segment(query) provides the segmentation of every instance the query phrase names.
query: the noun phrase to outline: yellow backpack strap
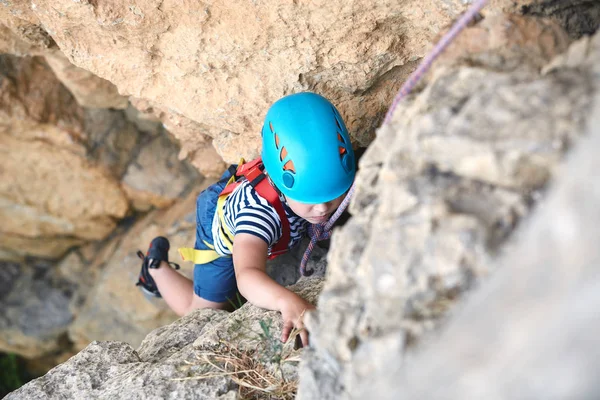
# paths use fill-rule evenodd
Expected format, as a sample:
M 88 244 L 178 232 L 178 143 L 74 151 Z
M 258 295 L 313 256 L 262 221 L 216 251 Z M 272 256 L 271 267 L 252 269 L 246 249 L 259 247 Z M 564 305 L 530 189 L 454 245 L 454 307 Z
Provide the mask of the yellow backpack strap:
M 221 240 L 232 253 L 233 251 L 233 236 L 231 232 L 228 228 L 225 222 L 224 215 L 224 205 L 227 198 L 230 194 L 220 195 L 217 202 L 217 211 L 220 223 L 219 233 Z
M 247 166 L 244 159 L 241 157 L 236 174 L 233 174 L 229 180 L 225 188 L 219 196 L 217 203 L 217 212 L 220 223 L 219 235 L 222 241 L 229 250 L 229 251 L 233 253 L 233 240 L 234 236 L 228 228 L 225 222 L 224 213 L 224 206 L 228 197 L 237 186 L 235 185 L 239 172 L 244 169 L 242 168 Z
M 213 261 L 221 257 L 214 249 L 212 245 L 205 241 L 202 242 L 211 249 L 201 250 L 190 248 L 179 248 L 178 250 L 182 259 L 185 261 L 190 261 L 196 264 L 205 264 Z
M 203 264 L 211 262 L 221 257 L 210 243 L 203 241 L 206 246 L 210 248 L 209 250 L 200 250 L 192 248 L 179 248 L 178 250 L 181 256 L 184 261 L 190 261 L 196 264 Z M 217 200 L 217 211 L 221 227 L 218 231 L 222 241 L 231 252 L 233 252 L 233 235 L 227 227 L 224 220 L 224 205 L 227 198 L 233 189 L 232 186 L 228 191 L 224 190 Z M 226 187 L 236 182 L 236 175 L 234 172 L 228 181 Z M 243 157 L 240 161 L 239 166 L 243 165 L 245 163 Z

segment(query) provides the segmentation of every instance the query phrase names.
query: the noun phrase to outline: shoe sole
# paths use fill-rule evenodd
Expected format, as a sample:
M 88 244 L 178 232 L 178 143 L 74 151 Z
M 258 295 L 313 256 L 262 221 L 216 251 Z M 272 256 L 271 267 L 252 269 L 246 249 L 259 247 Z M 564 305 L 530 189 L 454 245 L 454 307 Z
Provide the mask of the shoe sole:
M 152 300 L 157 298 L 161 298 L 161 296 L 158 296 L 152 292 L 151 292 L 142 286 L 138 286 L 138 287 L 141 291 L 146 299 L 148 300 Z

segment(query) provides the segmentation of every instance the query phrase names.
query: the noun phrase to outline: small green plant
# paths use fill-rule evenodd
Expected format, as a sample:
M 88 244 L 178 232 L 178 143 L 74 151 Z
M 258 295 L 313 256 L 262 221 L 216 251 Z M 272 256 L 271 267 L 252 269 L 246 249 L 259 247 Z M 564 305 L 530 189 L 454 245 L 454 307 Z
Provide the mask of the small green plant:
M 258 335 L 262 342 L 264 346 L 263 351 L 263 357 L 262 362 L 268 362 L 273 363 L 279 365 L 282 359 L 283 343 L 277 338 L 275 338 L 272 332 L 272 320 L 269 319 L 268 321 L 262 320 L 258 321 L 262 331 Z
M 241 296 L 239 292 L 236 292 L 236 298 L 234 299 L 227 298 L 227 300 L 234 311 L 239 309 L 248 301 L 242 296 Z
M 1 397 L 17 389 L 23 385 L 20 375 L 19 366 L 15 354 L 0 354 L 0 397 Z
M 228 377 L 239 385 L 239 394 L 241 399 L 275 399 L 290 400 L 295 398 L 298 383 L 296 376 L 292 379 L 285 379 L 282 366 L 286 363 L 299 363 L 301 350 L 295 348 L 295 341 L 300 331 L 295 329 L 291 332 L 287 342 L 283 343 L 276 336 L 271 319 L 259 321 L 260 332 L 256 332 L 246 328 L 247 337 L 255 337 L 257 343 L 255 347 L 250 348 L 237 346 L 228 341 L 221 339 L 218 344 L 205 346 L 197 351 L 196 357 L 198 361 L 188 363 L 189 367 L 183 368 L 188 370 L 191 375 L 183 378 L 177 378 L 172 380 L 183 380 L 206 379 L 217 377 Z M 236 329 L 244 330 L 242 326 L 235 324 Z

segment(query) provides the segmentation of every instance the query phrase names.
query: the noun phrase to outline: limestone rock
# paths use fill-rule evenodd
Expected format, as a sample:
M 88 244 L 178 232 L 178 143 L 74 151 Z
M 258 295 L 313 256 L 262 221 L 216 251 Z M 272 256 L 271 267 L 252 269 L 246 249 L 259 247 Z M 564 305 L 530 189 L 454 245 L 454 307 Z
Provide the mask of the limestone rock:
M 5 135 L 0 135 L 0 147 L 3 153 L 0 164 L 4 178 L 1 180 L 0 189 L 2 196 L 0 211 L 0 218 L 3 222 L 1 229 L 5 234 L 34 239 L 61 236 L 70 236 L 86 240 L 101 239 L 107 236 L 115 227 L 115 220 L 124 216 L 128 208 L 128 204 L 118 182 L 107 175 L 104 169 L 92 166 L 83 158 L 66 150 L 41 141 L 27 142 Z M 13 248 L 12 251 L 28 254 L 37 254 L 35 249 Z M 67 249 L 57 249 L 59 254 Z
M 13 54 L 19 56 L 33 55 L 38 50 L 36 47 L 25 41 L 18 35 L 13 32 L 10 28 L 4 25 L 0 21 L 0 53 L 4 53 Z
M 224 344 L 243 351 L 261 349 L 262 364 L 268 365 L 281 363 L 277 359 L 281 354 L 281 346 L 277 346 L 282 325 L 281 317 L 276 313 L 259 309 L 248 303 L 232 313 L 214 310 L 197 310 L 167 326 L 155 330 L 147 336 L 136 351 L 129 345 L 122 342 L 92 342 L 78 354 L 50 371 L 42 377 L 32 381 L 8 396 L 7 399 L 40 399 L 50 397 L 58 397 L 68 399 L 88 398 L 113 399 L 162 398 L 167 397 L 187 399 L 235 399 L 239 390 L 235 380 L 225 374 L 211 373 L 202 378 L 210 367 L 201 356 L 202 350 Z M 322 281 L 318 279 L 307 279 L 290 288 L 311 301 L 315 301 L 320 290 Z M 287 363 L 277 366 L 285 371 L 286 380 L 296 379 L 297 359 Z M 270 327 L 269 336 L 261 329 L 260 321 Z
M 172 110 L 163 108 L 151 101 L 131 97 L 131 103 L 144 115 L 150 116 L 162 121 L 164 127 L 176 137 L 181 139 L 180 142 L 181 148 L 179 156 L 179 160 L 188 159 L 192 165 L 196 167 L 204 176 L 212 178 L 218 178 L 226 168 L 227 166 L 212 144 L 213 140 L 210 136 L 206 135 L 207 127 L 184 116 Z
M 67 328 L 73 319 L 73 312 L 68 308 L 74 286 L 55 274 L 51 264 L 35 263 L 28 264 L 0 263 L 0 307 L 3 311 L 0 315 L 0 351 L 16 353 L 28 358 L 34 358 L 43 356 L 59 350 L 64 340 Z
M 161 135 L 154 138 L 142 148 L 128 168 L 122 180 L 124 189 L 136 209 L 141 210 L 147 210 L 152 206 L 160 208 L 165 207 L 173 203 L 177 197 L 188 189 L 190 185 L 199 179 L 198 173 L 188 165 L 180 162 L 177 157 L 177 145 L 165 135 Z
M 259 153 L 261 120 L 270 104 L 285 94 L 303 90 L 315 90 L 330 98 L 338 107 L 346 119 L 354 141 L 364 146 L 373 139 L 374 116 L 382 114 L 400 82 L 387 75 L 403 74 L 403 67 L 420 57 L 431 39 L 466 7 L 462 1 L 381 1 L 294 3 L 271 5 L 256 3 L 221 1 L 211 4 L 167 2 L 131 5 L 117 2 L 107 3 L 37 0 L 32 11 L 72 63 L 115 84 L 121 94 L 151 101 L 205 127 L 202 135 L 214 138 L 213 145 L 226 162 L 237 162 L 240 156 L 251 158 Z M 193 133 L 174 133 L 182 143 L 192 139 Z
M 204 309 L 202 310 L 196 310 L 176 321 L 168 325 L 155 329 L 147 335 L 139 346 L 138 353 L 141 361 L 155 363 L 171 357 L 184 347 L 193 342 L 206 332 L 206 327 L 218 324 L 227 318 L 230 313 L 220 310 Z
M 372 378 L 388 370 L 389 363 L 377 361 L 395 353 L 398 366 L 404 362 L 403 354 L 418 344 L 423 336 L 437 327 L 464 292 L 475 287 L 496 268 L 493 261 L 497 255 L 508 250 L 504 243 L 537 200 L 566 150 L 577 141 L 589 119 L 591 99 L 597 94 L 599 86 L 600 35 L 593 39 L 586 58 L 579 65 L 558 68 L 545 75 L 525 66 L 509 73 L 470 66 L 457 66 L 434 73 L 432 82 L 421 92 L 413 95 L 396 109 L 391 124 L 378 130 L 378 137 L 362 158 L 355 196 L 351 205 L 352 219 L 333 237 L 327 281 L 316 312 L 307 322 L 316 346 L 308 353 L 302 375 L 299 399 L 361 398 L 356 388 L 372 387 Z
M 559 171 L 543 205 L 534 212 L 529 223 L 521 231 L 517 242 L 499 261 L 498 273 L 468 299 L 439 337 L 432 338 L 427 347 L 410 356 L 410 364 L 403 369 L 397 359 L 381 359 L 387 369 L 359 393 L 356 398 L 400 399 L 497 398 L 531 399 L 597 398 L 600 394 L 596 373 L 600 365 L 600 352 L 596 344 L 600 320 L 598 312 L 600 305 L 600 274 L 598 266 L 600 233 L 597 222 L 600 218 L 598 180 L 599 160 L 596 153 L 600 143 L 600 96 L 596 93 L 594 109 L 590 109 L 589 136 L 577 143 L 564 168 Z
M 226 377 L 217 377 L 207 380 L 176 380 L 172 378 L 185 377 L 185 373 L 179 372 L 183 366 L 187 365 L 184 361 L 193 361 L 193 354 L 187 358 L 167 361 L 159 364 L 148 362 L 141 362 L 140 357 L 130 345 L 120 342 L 93 342 L 81 352 L 66 362 L 51 370 L 48 374 L 31 382 L 9 395 L 6 399 L 45 399 L 51 397 L 58 397 L 66 399 L 96 398 L 101 399 L 158 399 L 169 398 L 192 399 L 211 399 L 232 400 L 236 398 L 235 391 Z
M 69 62 L 62 52 L 56 51 L 45 53 L 45 60 L 52 69 L 57 77 L 68 89 L 82 107 L 97 108 L 106 108 L 123 109 L 127 107 L 128 103 L 127 98 L 119 94 L 116 87 L 108 81 L 98 77 L 90 72 L 75 66 Z
M 527 15 L 550 17 L 559 22 L 566 30 L 572 38 L 578 39 L 585 35 L 591 35 L 597 30 L 600 25 L 600 4 L 594 0 L 550 1 L 552 0 L 529 2 L 521 0 L 522 6 L 521 11 Z
M 106 170 L 109 175 L 120 181 L 137 153 L 145 146 L 149 139 L 146 133 L 137 129 L 136 125 L 122 111 L 106 109 L 85 109 L 84 121 L 85 127 L 82 140 L 84 141 L 86 149 L 85 157 Z
M 4 78 L 0 90 L 0 142 L 3 155 L 0 162 L 3 178 L 0 185 L 0 218 L 3 222 L 0 228 L 4 236 L 11 237 L 2 243 L 3 250 L 14 255 L 32 254 L 40 256 L 56 257 L 64 253 L 67 248 L 84 240 L 100 239 L 108 235 L 115 227 L 115 220 L 124 216 L 128 208 L 127 200 L 117 180 L 107 174 L 105 169 L 89 162 L 85 157 L 86 151 L 80 140 L 84 134 L 83 111 L 40 59 L 19 59 L 3 55 L 2 60 Z M 29 246 L 10 246 L 11 242 Z
M 18 40 L 27 44 L 31 50 L 42 51 L 52 48 L 56 48 L 56 44 L 52 38 L 50 33 L 42 26 L 39 20 L 33 11 L 34 8 L 30 2 L 22 0 L 11 0 L 0 3 L 0 25 L 7 27 Z
M 570 41 L 566 33 L 559 24 L 551 20 L 529 16 L 525 17 L 513 14 L 495 14 L 485 18 L 481 21 L 466 28 L 435 62 L 435 69 L 441 71 L 441 66 L 462 65 L 473 65 L 490 69 L 506 71 L 531 68 L 533 72 L 538 71 L 555 57 L 567 50 Z
M 146 210 L 152 206 L 163 207 L 171 203 L 187 190 L 191 182 L 198 179 L 197 172 L 177 159 L 178 147 L 170 140 L 162 127 L 154 132 L 142 132 L 123 111 L 104 109 L 83 109 L 40 57 L 20 57 L 0 56 L 3 78 L 0 83 L 0 151 L 3 155 L 0 163 L 2 178 L 0 185 L 0 234 L 3 238 L 0 248 L 3 259 L 19 260 L 26 255 L 56 259 L 65 254 L 68 249 L 91 240 L 100 240 L 108 236 L 128 211 L 130 200 L 137 208 Z
M 3 311 L 0 321 L 0 349 L 5 352 L 15 353 L 34 361 L 38 369 L 46 365 L 54 366 L 73 354 L 67 335 L 69 327 L 78 314 L 90 290 L 98 279 L 101 270 L 88 256 L 101 258 L 111 247 L 98 242 L 94 242 L 69 253 L 64 259 L 57 263 L 31 259 L 26 262 L 16 263 L 2 263 L 0 271 L 0 307 Z

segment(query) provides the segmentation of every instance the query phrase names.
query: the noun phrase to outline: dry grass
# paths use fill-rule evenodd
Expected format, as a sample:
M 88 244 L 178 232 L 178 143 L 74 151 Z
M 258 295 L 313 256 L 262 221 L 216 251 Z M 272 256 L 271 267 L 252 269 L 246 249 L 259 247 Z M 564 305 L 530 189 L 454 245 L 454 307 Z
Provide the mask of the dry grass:
M 264 333 L 256 335 L 261 339 L 260 345 L 252 349 L 238 348 L 231 344 L 223 341 L 213 348 L 199 349 L 196 355 L 197 361 L 188 363 L 203 370 L 195 375 L 184 378 L 177 378 L 172 380 L 195 380 L 222 377 L 227 377 L 238 385 L 240 398 L 250 400 L 261 399 L 273 399 L 290 400 L 295 398 L 298 384 L 297 375 L 292 378 L 284 376 L 282 366 L 286 363 L 298 363 L 300 359 L 300 350 L 295 349 L 294 342 L 301 331 L 295 330 L 291 332 L 288 341 L 282 344 L 278 339 Z M 270 342 L 275 339 L 278 343 Z

